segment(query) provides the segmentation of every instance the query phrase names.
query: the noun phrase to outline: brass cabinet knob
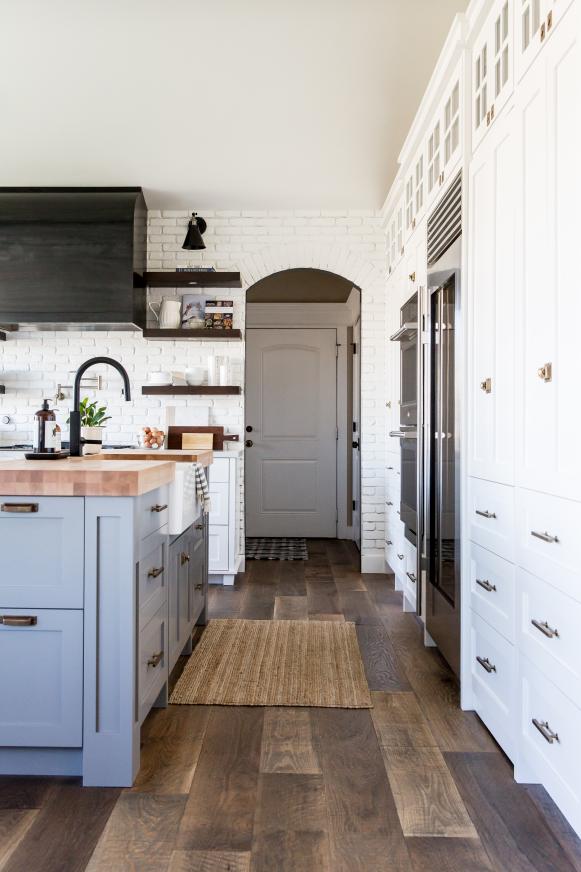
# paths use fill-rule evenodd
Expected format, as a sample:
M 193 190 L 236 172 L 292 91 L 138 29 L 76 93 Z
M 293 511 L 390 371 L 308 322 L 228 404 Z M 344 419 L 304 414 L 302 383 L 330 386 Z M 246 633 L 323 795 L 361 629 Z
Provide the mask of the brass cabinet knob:
M 492 390 L 492 379 L 489 377 L 484 380 L 480 383 L 480 387 L 482 391 L 488 394 L 490 394 Z
M 548 382 L 552 381 L 552 363 L 548 362 L 541 367 L 537 370 L 538 377 L 544 381 L 544 382 Z
M 182 566 L 190 561 L 190 557 L 187 553 L 183 552 L 180 555 L 180 561 Z
M 161 662 L 164 653 L 163 650 L 150 655 L 152 656 L 147 660 L 147 666 L 155 668 Z

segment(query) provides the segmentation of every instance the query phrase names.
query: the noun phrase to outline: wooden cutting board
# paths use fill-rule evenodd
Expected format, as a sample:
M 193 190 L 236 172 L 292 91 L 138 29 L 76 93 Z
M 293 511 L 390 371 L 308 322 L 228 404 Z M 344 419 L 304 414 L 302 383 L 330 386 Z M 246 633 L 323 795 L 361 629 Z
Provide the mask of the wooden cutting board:
M 168 428 L 167 447 L 170 449 L 182 449 L 182 438 L 184 434 L 211 434 L 213 437 L 213 443 L 209 446 L 215 450 L 223 450 L 224 434 L 224 426 L 210 426 L 192 425 L 186 426 L 170 425 Z
M 213 448 L 214 438 L 214 433 L 194 433 L 183 433 L 181 448 L 184 449 L 192 449 L 205 450 Z

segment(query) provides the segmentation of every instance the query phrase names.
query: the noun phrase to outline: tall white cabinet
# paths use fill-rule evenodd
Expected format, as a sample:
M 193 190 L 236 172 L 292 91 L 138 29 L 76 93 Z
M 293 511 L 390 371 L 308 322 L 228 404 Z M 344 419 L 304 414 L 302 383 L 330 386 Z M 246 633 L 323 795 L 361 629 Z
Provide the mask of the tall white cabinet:
M 579 174 L 581 95 L 579 0 L 474 0 L 454 24 L 400 156 L 401 169 L 385 204 L 385 225 L 388 232 L 388 322 L 396 326 L 399 306 L 411 294 L 410 275 L 421 284 L 422 248 L 415 243 L 453 175 L 463 168 L 463 286 L 464 334 L 459 365 L 464 383 L 464 429 L 460 447 L 463 488 L 462 523 L 462 650 L 461 695 L 463 707 L 475 710 L 514 764 L 516 780 L 542 783 L 576 830 L 581 834 L 581 651 L 577 639 L 581 625 L 581 452 L 578 447 L 581 428 L 579 333 L 581 301 L 576 260 L 581 236 Z M 403 537 L 393 509 L 398 493 L 396 446 L 390 446 L 386 459 L 386 558 L 407 598 L 402 562 L 413 559 L 399 544 Z M 397 428 L 398 372 L 397 349 L 388 349 L 388 427 Z M 423 157 L 423 214 L 416 214 L 416 164 Z M 396 232 L 402 203 L 404 219 L 402 246 Z M 460 44 L 460 57 L 453 61 L 454 45 Z

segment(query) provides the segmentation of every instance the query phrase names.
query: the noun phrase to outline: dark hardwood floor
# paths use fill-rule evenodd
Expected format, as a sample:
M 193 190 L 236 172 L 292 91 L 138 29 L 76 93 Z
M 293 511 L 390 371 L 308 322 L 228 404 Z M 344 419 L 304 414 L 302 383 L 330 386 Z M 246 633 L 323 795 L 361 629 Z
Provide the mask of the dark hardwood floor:
M 457 689 L 452 674 L 436 650 L 423 648 L 421 628 L 413 615 L 404 613 L 391 576 L 358 574 L 356 551 L 349 542 L 311 540 L 308 563 L 253 562 L 232 588 L 211 588 L 209 617 L 354 620 L 374 705 L 372 710 L 179 706 L 154 711 L 144 725 L 141 772 L 132 790 L 82 789 L 77 779 L 0 778 L 0 871 L 5 872 L 254 872 L 543 872 L 581 872 L 581 843 L 540 786 L 520 786 L 513 781 L 511 766 L 476 716 L 459 710 Z

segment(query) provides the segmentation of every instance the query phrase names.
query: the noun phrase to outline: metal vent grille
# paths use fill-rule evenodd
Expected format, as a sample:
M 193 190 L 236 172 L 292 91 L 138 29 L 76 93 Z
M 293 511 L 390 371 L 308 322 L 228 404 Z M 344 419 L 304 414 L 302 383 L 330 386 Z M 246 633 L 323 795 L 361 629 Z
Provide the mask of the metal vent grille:
M 461 234 L 462 230 L 461 221 L 462 191 L 462 173 L 459 172 L 444 197 L 428 220 L 427 239 L 427 256 L 428 266 L 433 265 L 449 247 Z

